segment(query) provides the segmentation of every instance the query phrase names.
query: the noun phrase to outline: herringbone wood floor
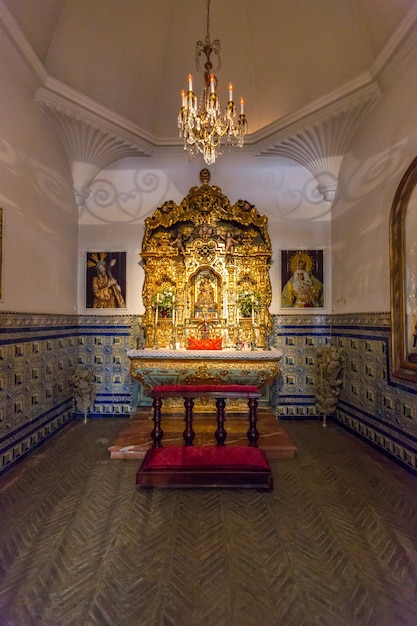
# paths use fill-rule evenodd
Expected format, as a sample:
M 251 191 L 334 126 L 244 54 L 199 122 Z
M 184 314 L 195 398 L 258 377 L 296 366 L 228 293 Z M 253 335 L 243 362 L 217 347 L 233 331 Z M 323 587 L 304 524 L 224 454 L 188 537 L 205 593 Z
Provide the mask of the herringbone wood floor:
M 335 424 L 325 429 L 318 423 L 285 423 L 285 428 L 299 448 L 297 459 L 271 461 L 274 475 L 274 492 L 264 493 L 248 490 L 169 490 L 137 492 L 134 478 L 139 461 L 111 460 L 106 449 L 126 422 L 122 420 L 98 420 L 72 425 L 0 480 L 1 525 L 0 544 L 0 626 L 346 626 L 417 626 L 417 480 Z

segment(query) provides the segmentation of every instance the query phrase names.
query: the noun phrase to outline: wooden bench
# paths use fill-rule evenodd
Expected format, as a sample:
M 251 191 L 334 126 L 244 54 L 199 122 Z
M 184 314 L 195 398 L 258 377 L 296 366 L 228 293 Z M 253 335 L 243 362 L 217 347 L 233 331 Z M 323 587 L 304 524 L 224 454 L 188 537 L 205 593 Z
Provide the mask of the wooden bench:
M 272 490 L 272 473 L 264 452 L 258 448 L 257 412 L 258 400 L 262 395 L 257 386 L 241 385 L 202 385 L 163 385 L 155 387 L 150 394 L 153 399 L 153 429 L 151 433 L 153 444 L 152 448 L 148 450 L 136 476 L 136 482 L 140 488 L 147 487 L 223 487 L 254 488 L 268 490 Z M 194 399 L 199 397 L 214 398 L 216 405 L 216 429 L 215 434 L 216 446 L 194 446 L 193 411 Z M 226 446 L 227 433 L 225 427 L 225 414 L 226 400 L 232 398 L 248 398 L 248 446 Z M 183 432 L 184 446 L 175 446 L 163 447 L 162 406 L 164 398 L 184 398 L 185 416 L 185 428 Z

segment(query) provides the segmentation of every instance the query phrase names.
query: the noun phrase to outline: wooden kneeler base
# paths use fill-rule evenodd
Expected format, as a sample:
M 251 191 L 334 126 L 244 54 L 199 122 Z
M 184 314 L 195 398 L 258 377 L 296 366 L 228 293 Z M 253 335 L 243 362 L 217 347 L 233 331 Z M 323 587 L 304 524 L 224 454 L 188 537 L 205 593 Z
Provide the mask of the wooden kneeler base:
M 270 491 L 273 487 L 272 472 L 263 450 L 258 448 L 247 446 L 171 446 L 169 447 L 151 448 L 147 452 L 136 475 L 136 483 L 139 488 L 251 488 Z

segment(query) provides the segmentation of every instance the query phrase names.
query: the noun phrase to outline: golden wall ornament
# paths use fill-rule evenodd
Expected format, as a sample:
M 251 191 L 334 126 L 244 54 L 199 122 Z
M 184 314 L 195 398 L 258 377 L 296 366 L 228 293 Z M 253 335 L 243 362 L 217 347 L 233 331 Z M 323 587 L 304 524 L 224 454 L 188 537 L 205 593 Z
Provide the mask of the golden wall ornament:
M 270 306 L 272 294 L 269 274 L 272 252 L 266 217 L 259 214 L 254 205 L 245 200 L 239 200 L 232 206 L 219 187 L 210 185 L 210 172 L 205 168 L 200 173 L 201 187 L 191 187 L 188 194 L 179 205 L 171 200 L 165 202 L 146 220 L 141 255 L 145 276 L 142 295 L 145 308 L 144 322 L 147 348 L 186 348 L 188 338 L 221 338 L 223 348 L 268 349 L 271 326 Z M 171 307 L 162 308 L 161 303 L 163 294 L 170 294 Z

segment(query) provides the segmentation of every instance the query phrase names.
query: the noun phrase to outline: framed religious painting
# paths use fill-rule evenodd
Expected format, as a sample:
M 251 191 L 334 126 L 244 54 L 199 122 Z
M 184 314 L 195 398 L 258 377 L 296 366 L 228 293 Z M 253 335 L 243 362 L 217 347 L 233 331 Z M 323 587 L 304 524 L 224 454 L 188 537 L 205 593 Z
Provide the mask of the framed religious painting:
M 323 250 L 281 250 L 281 308 L 301 309 L 324 308 L 323 256 Z
M 126 308 L 126 252 L 109 252 L 102 251 L 98 252 L 86 252 L 86 308 L 101 309 L 113 309 Z

